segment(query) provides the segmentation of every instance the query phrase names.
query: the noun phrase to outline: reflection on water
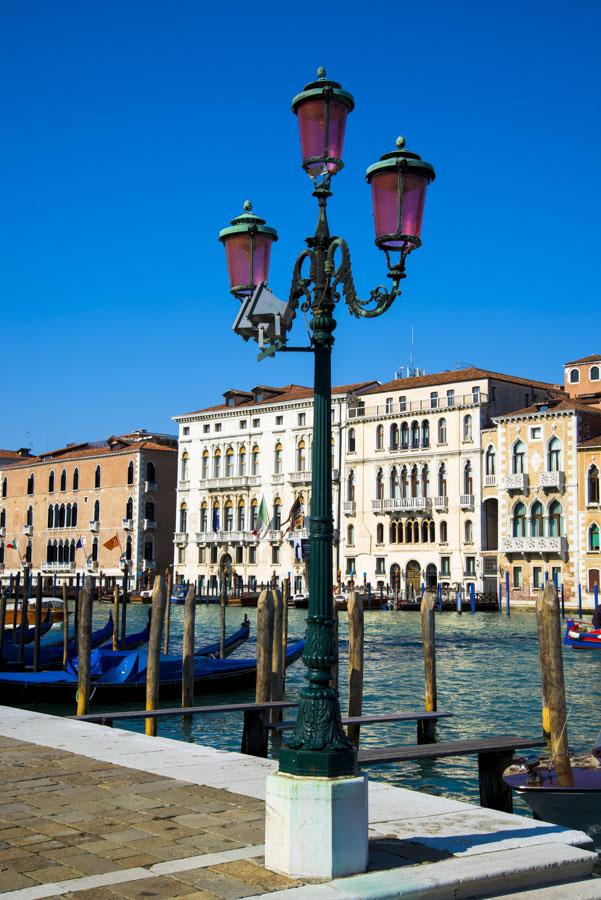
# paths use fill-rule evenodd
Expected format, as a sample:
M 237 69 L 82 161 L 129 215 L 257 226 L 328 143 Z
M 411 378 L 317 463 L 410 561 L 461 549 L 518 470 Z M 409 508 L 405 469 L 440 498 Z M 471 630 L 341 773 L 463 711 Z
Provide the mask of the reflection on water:
M 510 733 L 537 738 L 540 734 L 540 684 L 534 616 L 530 613 L 514 611 L 510 618 L 489 613 L 465 614 L 445 613 L 436 617 L 438 708 L 454 715 L 438 725 L 439 738 L 446 740 Z M 387 712 L 423 708 L 423 670 L 419 614 L 412 612 L 377 612 L 366 612 L 364 712 Z M 579 751 L 590 748 L 601 726 L 601 653 L 566 649 L 564 656 L 568 700 L 570 745 Z M 468 801 L 478 801 L 477 762 L 473 756 L 371 767 L 369 776 L 403 786 Z M 239 750 L 242 722 L 240 714 L 194 717 L 193 723 L 183 723 L 180 717 L 159 720 L 159 734 L 186 741 L 206 743 L 219 748 Z M 415 742 L 415 726 L 410 723 L 363 726 L 361 733 L 362 746 Z M 219 611 L 217 606 L 197 607 L 197 645 L 218 638 Z M 237 652 L 236 657 L 253 655 L 256 610 L 227 609 L 228 632 L 238 627 L 246 610 L 251 620 L 251 640 Z M 347 701 L 346 678 L 348 635 L 346 613 L 340 613 L 341 703 L 344 711 Z M 302 685 L 304 668 L 300 660 L 287 671 L 287 697 L 295 700 Z M 196 698 L 197 704 L 253 700 L 254 692 L 248 690 Z M 170 652 L 181 652 L 182 607 L 172 607 Z M 290 639 L 303 635 L 306 610 L 290 610 L 289 629 Z M 131 607 L 128 613 L 128 632 L 139 629 L 145 621 L 148 607 Z M 37 708 L 62 714 L 74 713 L 72 708 L 41 706 Z M 106 619 L 108 606 L 95 613 L 95 623 Z M 143 721 L 122 725 L 142 732 Z M 516 799 L 516 811 L 526 811 Z M 178 703 L 171 698 L 164 705 Z

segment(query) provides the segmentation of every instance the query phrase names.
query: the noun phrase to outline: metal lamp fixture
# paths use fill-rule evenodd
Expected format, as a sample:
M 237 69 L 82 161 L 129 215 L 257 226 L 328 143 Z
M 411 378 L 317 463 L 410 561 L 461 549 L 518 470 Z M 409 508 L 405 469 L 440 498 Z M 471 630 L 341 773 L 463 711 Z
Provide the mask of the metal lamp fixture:
M 279 753 L 280 771 L 300 776 L 334 777 L 356 774 L 357 753 L 342 729 L 338 692 L 331 685 L 331 670 L 337 659 L 334 632 L 332 572 L 333 524 L 331 482 L 331 356 L 335 330 L 334 307 L 343 296 L 352 315 L 368 319 L 382 315 L 399 295 L 408 253 L 421 245 L 421 228 L 427 185 L 436 178 L 433 167 L 405 148 L 404 139 L 397 140 L 397 149 L 367 169 L 366 178 L 372 189 L 376 244 L 386 255 L 392 287 L 376 286 L 364 301 L 358 297 L 352 274 L 349 249 L 344 239 L 330 235 L 326 210 L 332 176 L 341 171 L 346 118 L 355 106 L 352 96 L 320 68 L 316 79 L 291 101 L 298 120 L 303 168 L 312 179 L 318 207 L 317 227 L 295 262 L 288 302 L 280 301 L 266 287 L 271 246 L 278 234 L 252 213 L 250 204 L 245 203 L 245 212 L 219 233 L 219 239 L 224 243 L 232 293 L 243 301 L 234 327 L 237 332 L 266 346 L 259 358 L 281 351 L 306 351 L 314 353 L 314 399 L 312 457 L 312 503 L 310 521 L 310 544 L 309 603 L 304 661 L 308 671 L 294 731 Z M 285 341 L 299 303 L 303 312 L 310 314 L 310 347 L 289 347 Z

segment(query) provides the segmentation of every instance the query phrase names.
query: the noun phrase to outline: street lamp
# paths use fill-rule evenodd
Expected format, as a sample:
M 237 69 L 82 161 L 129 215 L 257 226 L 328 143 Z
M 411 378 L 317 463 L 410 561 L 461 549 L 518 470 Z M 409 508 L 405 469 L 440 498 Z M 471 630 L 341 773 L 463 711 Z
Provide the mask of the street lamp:
M 405 276 L 406 256 L 422 244 L 420 238 L 426 187 L 435 177 L 433 167 L 405 148 L 405 140 L 399 137 L 396 148 L 367 169 L 366 178 L 372 190 L 376 246 L 385 253 L 391 287 L 377 286 L 365 301 L 358 297 L 355 287 L 346 240 L 330 235 L 326 212 L 332 177 L 341 170 L 346 118 L 354 107 L 354 98 L 320 68 L 315 79 L 291 103 L 298 120 L 303 168 L 311 178 L 318 205 L 318 218 L 315 232 L 295 262 L 287 309 L 289 323 L 299 302 L 303 312 L 310 313 L 311 342 L 308 348 L 287 347 L 285 335 L 261 353 L 307 350 L 314 353 L 314 410 L 312 456 L 312 505 L 310 521 L 310 569 L 308 617 L 304 662 L 308 669 L 307 686 L 302 690 L 295 730 L 280 750 L 279 771 L 293 776 L 336 777 L 357 775 L 357 754 L 342 728 L 338 692 L 331 686 L 332 668 L 337 660 L 334 638 L 332 579 L 333 522 L 331 484 L 331 356 L 335 326 L 334 306 L 343 296 L 353 316 L 371 318 L 384 314 L 400 293 L 400 282 Z M 278 234 L 253 215 L 247 204 L 244 213 L 218 234 L 225 246 L 232 293 L 245 303 L 251 295 L 256 295 L 267 281 L 270 249 Z M 259 337 L 247 329 L 243 336 Z

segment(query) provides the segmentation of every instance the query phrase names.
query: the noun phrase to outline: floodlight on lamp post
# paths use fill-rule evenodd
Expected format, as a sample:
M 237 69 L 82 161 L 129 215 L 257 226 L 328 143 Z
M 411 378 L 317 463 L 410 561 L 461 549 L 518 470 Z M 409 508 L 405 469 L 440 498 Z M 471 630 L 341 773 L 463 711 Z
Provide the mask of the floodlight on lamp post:
M 314 407 L 312 457 L 312 497 L 310 523 L 310 579 L 306 642 L 303 660 L 308 669 L 307 686 L 303 689 L 295 729 L 279 753 L 280 772 L 298 776 L 335 777 L 356 775 L 357 754 L 342 728 L 338 691 L 331 686 L 332 668 L 337 661 L 334 633 L 332 570 L 333 521 L 332 512 L 331 408 L 331 356 L 335 326 L 334 306 L 343 296 L 353 316 L 367 319 L 384 314 L 400 293 L 400 281 L 404 278 L 407 255 L 421 245 L 421 227 L 427 185 L 436 178 L 433 167 L 405 148 L 404 138 L 397 139 L 397 148 L 368 168 L 366 178 L 371 187 L 376 246 L 385 253 L 391 287 L 377 286 L 365 301 L 358 297 L 355 287 L 346 240 L 330 235 L 326 212 L 332 178 L 343 168 L 342 155 L 347 115 L 354 109 L 354 98 L 320 68 L 316 79 L 291 101 L 298 120 L 303 168 L 311 178 L 319 208 L 316 231 L 296 260 L 287 307 L 289 328 L 299 301 L 302 311 L 310 314 L 311 343 L 309 348 L 287 347 L 284 338 L 273 345 L 273 351 L 306 349 L 314 353 Z M 218 234 L 225 246 L 231 290 L 244 304 L 238 319 L 244 319 L 243 336 L 256 338 L 252 307 L 248 300 L 267 282 L 271 246 L 278 234 L 252 213 L 250 205 L 245 204 L 245 212 Z

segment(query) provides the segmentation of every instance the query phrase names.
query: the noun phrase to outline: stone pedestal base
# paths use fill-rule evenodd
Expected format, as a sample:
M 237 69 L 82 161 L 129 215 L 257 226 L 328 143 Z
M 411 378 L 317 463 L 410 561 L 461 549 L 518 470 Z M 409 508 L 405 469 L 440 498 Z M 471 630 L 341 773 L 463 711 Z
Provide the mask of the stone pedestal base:
M 329 879 L 365 872 L 368 864 L 368 785 L 367 776 L 328 779 L 324 778 L 299 777 L 281 773 L 268 775 L 266 786 L 266 811 L 265 864 L 268 869 L 292 877 Z

